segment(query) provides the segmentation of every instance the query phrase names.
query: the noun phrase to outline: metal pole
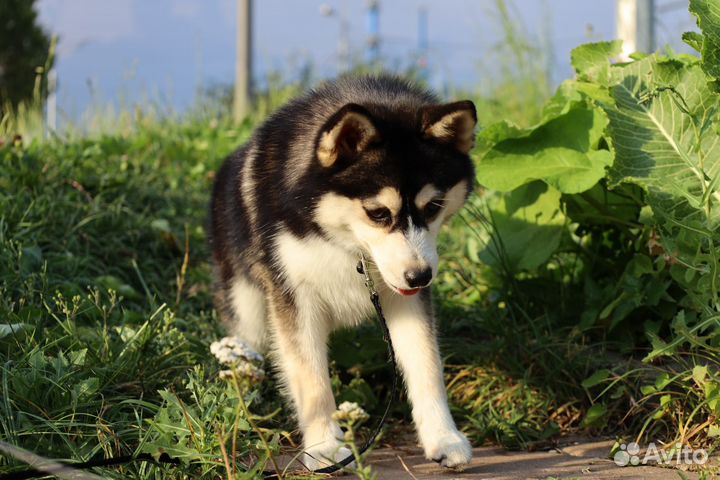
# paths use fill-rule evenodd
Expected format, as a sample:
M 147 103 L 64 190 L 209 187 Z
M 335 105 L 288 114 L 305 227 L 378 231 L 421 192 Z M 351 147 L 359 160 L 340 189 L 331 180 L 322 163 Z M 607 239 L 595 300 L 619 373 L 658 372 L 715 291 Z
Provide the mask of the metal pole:
M 340 31 L 338 43 L 338 69 L 340 73 L 350 70 L 350 42 L 349 37 L 350 25 L 347 19 L 344 10 L 340 17 Z
M 428 55 L 429 47 L 428 22 L 428 10 L 424 7 L 420 7 L 418 11 L 418 52 L 419 50 L 418 66 L 420 74 L 420 78 L 424 81 L 428 81 L 429 77 Z
M 57 75 L 56 68 L 52 67 L 50 70 L 47 77 L 48 93 L 46 101 L 46 136 L 48 137 L 57 130 Z
M 552 26 L 553 25 L 551 11 L 547 0 L 542 0 L 541 6 L 543 14 L 542 16 L 541 39 L 542 48 L 541 52 L 544 57 L 545 79 L 546 85 L 540 86 L 546 90 L 555 88 L 554 75 L 555 58 L 554 54 L 555 50 L 553 43 Z
M 635 52 L 652 53 L 655 49 L 654 26 L 654 0 L 616 0 L 616 15 L 617 37 L 623 41 L 622 52 L 620 58 L 621 61 L 630 61 L 630 54 Z
M 654 23 L 655 1 L 653 0 L 638 0 L 638 7 L 637 11 L 638 15 L 637 20 L 638 29 L 637 39 L 638 51 L 649 53 L 655 52 L 655 32 Z
M 338 12 L 330 4 L 323 4 L 320 8 L 320 15 L 327 17 L 334 17 L 338 18 L 340 27 L 337 51 L 338 73 L 346 72 L 350 67 L 350 42 L 349 37 L 350 25 L 347 20 L 346 11 L 346 4 L 343 5 L 343 12 Z
M 233 113 L 234 119 L 237 123 L 241 121 L 251 112 L 252 74 L 252 0 L 237 0 L 236 51 L 235 83 Z
M 368 31 L 369 35 L 368 40 L 368 59 L 371 64 L 375 64 L 378 62 L 380 54 L 379 14 L 379 0 L 368 0 L 367 4 L 368 10 Z

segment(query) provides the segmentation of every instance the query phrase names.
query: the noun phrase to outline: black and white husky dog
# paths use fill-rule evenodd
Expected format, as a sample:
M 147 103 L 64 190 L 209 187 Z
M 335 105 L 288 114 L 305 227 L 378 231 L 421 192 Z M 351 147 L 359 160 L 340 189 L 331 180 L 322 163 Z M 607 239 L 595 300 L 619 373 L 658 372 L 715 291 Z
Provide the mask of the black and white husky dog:
M 282 107 L 257 129 L 250 141 L 229 157 L 217 173 L 212 197 L 210 237 L 216 273 L 215 302 L 229 333 L 242 338 L 260 352 L 269 350 L 293 404 L 303 436 L 306 466 L 314 470 L 345 458 L 351 452 L 343 446 L 343 433 L 331 417 L 336 407 L 331 388 L 327 354 L 327 339 L 332 330 L 361 323 L 375 314 L 362 276 L 355 270 L 362 253 L 368 260 L 412 406 L 413 419 L 426 456 L 449 467 L 469 463 L 472 453 L 468 439 L 457 430 L 448 408 L 429 287 L 437 273 L 436 238 L 443 223 L 463 206 L 473 186 L 474 174 L 469 152 L 473 145 L 477 111 L 471 101 L 440 104 L 433 94 L 396 77 L 349 77 L 329 83 Z

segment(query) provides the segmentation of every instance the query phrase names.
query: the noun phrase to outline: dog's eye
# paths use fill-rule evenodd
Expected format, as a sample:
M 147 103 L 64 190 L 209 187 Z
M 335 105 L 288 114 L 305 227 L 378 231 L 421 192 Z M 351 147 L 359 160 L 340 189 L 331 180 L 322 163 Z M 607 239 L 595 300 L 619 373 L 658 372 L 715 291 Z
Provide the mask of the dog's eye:
M 443 206 L 443 202 L 442 199 L 434 199 L 429 202 L 426 205 L 423 209 L 423 215 L 427 218 L 432 218 L 436 216 L 439 212 Z
M 377 223 L 383 223 L 381 224 L 389 223 L 392 217 L 391 213 L 389 209 L 384 207 L 378 207 L 380 208 L 365 209 L 367 216 L 372 220 Z

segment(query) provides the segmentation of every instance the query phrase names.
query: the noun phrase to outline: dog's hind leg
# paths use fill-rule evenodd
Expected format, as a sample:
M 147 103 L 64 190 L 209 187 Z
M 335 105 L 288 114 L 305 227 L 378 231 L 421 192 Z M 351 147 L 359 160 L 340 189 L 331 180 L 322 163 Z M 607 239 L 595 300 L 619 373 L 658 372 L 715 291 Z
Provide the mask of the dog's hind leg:
M 265 293 L 254 282 L 242 275 L 236 275 L 221 287 L 216 289 L 217 293 L 216 303 L 222 320 L 229 335 L 234 335 L 244 340 L 258 352 L 263 353 L 267 350 L 266 305 Z

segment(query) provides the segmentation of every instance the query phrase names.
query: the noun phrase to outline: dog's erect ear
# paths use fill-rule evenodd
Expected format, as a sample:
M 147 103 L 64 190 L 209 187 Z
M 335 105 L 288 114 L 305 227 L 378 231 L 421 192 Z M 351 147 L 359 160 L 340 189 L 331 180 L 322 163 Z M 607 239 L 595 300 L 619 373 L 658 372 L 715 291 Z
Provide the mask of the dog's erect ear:
M 371 119 L 369 112 L 364 107 L 351 103 L 344 106 L 329 119 L 322 128 L 317 141 L 316 154 L 322 166 L 327 167 L 332 166 L 340 156 L 360 153 L 373 143 L 377 142 L 380 137 L 378 132 Z
M 451 145 L 463 154 L 468 154 L 474 144 L 474 131 L 477 121 L 476 109 L 472 101 L 466 100 L 440 105 L 425 107 L 420 111 L 420 123 L 424 137 Z

